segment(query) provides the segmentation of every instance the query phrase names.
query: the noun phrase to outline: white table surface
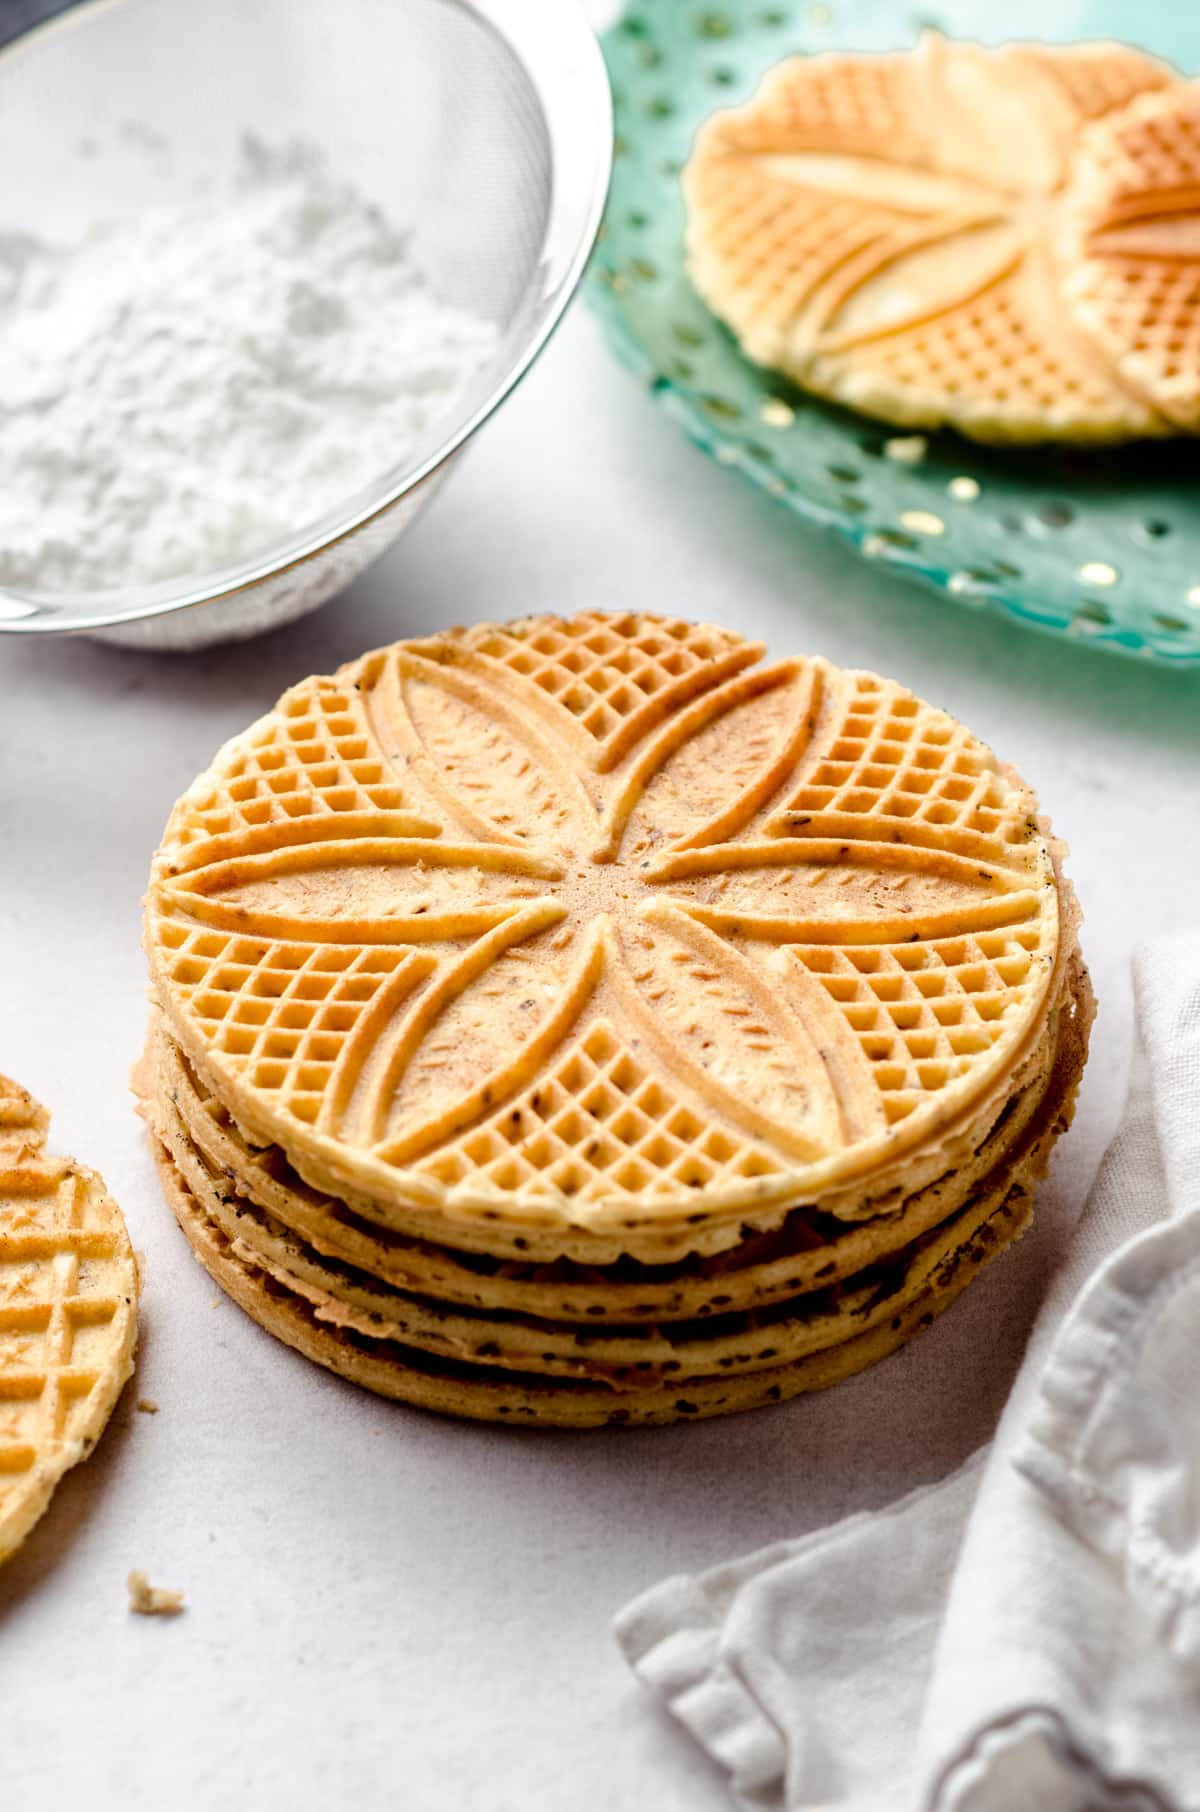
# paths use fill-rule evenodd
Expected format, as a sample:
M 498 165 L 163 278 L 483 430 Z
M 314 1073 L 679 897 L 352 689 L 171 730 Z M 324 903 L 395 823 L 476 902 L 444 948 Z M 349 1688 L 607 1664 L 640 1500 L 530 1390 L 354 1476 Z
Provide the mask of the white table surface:
M 303 1812 L 565 1812 L 579 1808 L 704 1812 L 727 1804 L 716 1777 L 631 1683 L 607 1633 L 612 1612 L 639 1587 L 892 1497 L 955 1466 L 989 1433 L 1034 1307 L 1120 1107 L 1130 1042 L 1128 959 L 1134 940 L 1200 915 L 1200 681 L 1018 631 L 868 567 L 700 457 L 610 361 L 591 317 L 578 307 L 543 360 L 403 546 L 316 617 L 255 644 L 192 657 L 147 657 L 81 642 L 0 640 L 0 1063 L 54 1109 L 53 1144 L 103 1171 L 148 1262 L 138 1372 L 94 1458 L 67 1479 L 25 1550 L 0 1572 L 0 1801 L 7 1811 L 257 1807 Z M 322 1373 L 260 1332 L 199 1271 L 160 1198 L 126 1083 L 146 1013 L 138 908 L 150 854 L 172 802 L 223 740 L 268 706 L 286 684 L 384 641 L 478 616 L 635 605 L 717 620 L 768 639 L 777 655 L 804 649 L 895 675 L 958 715 L 1026 773 L 1072 846 L 1071 870 L 1086 909 L 1085 943 L 1102 1006 L 1080 1113 L 1041 1194 L 1038 1228 L 917 1345 L 836 1392 L 757 1415 L 663 1431 L 572 1436 L 455 1424 L 378 1401 Z M 131 1617 L 123 1582 L 131 1565 L 188 1594 L 187 1615 L 172 1621 Z M 139 1391 L 159 1401 L 156 1417 L 134 1412 Z

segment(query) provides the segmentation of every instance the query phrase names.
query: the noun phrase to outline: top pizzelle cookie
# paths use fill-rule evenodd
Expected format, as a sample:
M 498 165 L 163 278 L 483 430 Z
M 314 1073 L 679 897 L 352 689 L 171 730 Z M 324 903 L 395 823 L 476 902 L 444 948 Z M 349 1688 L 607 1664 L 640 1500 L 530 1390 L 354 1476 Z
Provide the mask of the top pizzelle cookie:
M 1144 94 L 1180 92 L 1187 86 L 1163 63 L 1119 44 L 978 46 L 926 35 L 912 53 L 794 57 L 775 68 L 744 107 L 717 113 L 700 131 L 684 177 L 690 270 L 701 295 L 738 335 L 748 355 L 820 394 L 895 423 L 927 427 L 947 423 L 983 440 L 1111 440 L 1173 432 L 1181 417 L 1176 400 L 1127 364 L 1114 340 L 1115 312 L 1101 322 L 1074 301 L 1088 253 L 1069 226 L 1075 194 L 1093 191 L 1105 146 L 1088 138 Z
M 254 1136 L 280 1143 L 314 1181 L 443 1214 L 597 1230 L 700 1221 L 801 1199 L 890 1163 L 969 1117 L 1042 1034 L 1059 945 L 1058 882 L 1030 794 L 962 727 L 891 682 L 799 658 L 764 664 L 762 647 L 711 627 L 634 614 L 484 625 L 396 645 L 287 692 L 273 712 L 227 746 L 176 807 L 155 861 L 147 907 L 147 944 L 155 990 L 173 1033 Z

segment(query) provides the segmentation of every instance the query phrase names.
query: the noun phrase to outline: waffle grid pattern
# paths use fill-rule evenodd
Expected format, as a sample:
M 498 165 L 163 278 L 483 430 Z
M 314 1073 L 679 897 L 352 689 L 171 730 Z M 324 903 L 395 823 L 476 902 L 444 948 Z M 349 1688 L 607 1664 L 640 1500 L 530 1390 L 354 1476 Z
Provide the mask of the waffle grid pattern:
M 863 257 L 878 262 L 893 258 L 915 241 L 913 232 L 902 233 L 883 211 L 849 201 L 819 197 L 807 191 L 791 192 L 781 184 L 766 185 L 749 197 L 743 182 L 733 174 L 724 185 L 714 177 L 705 195 L 706 233 L 696 250 L 697 274 L 711 268 L 717 281 L 724 261 L 739 260 L 748 314 L 754 316 L 753 351 L 768 364 L 781 356 L 787 330 L 811 306 L 816 312 L 823 286 Z
M 583 1202 L 618 1195 L 634 1201 L 696 1188 L 778 1174 L 780 1167 L 767 1152 L 719 1126 L 710 1125 L 661 1080 L 654 1077 L 605 1021 L 597 1021 L 550 1074 L 454 1147 L 434 1155 L 417 1167 L 451 1188 L 467 1177 L 503 1193 L 531 1198 L 579 1197 Z
M 1101 122 L 1086 135 L 1071 223 L 1081 262 L 1069 282 L 1069 293 L 1079 319 L 1134 384 L 1141 385 L 1178 426 L 1194 432 L 1200 421 L 1200 100 L 1194 83 L 1143 98 L 1114 120 Z
M 349 689 L 311 682 L 288 693 L 267 725 L 250 732 L 229 763 L 219 782 L 188 801 L 188 809 L 177 830 L 180 848 L 202 847 L 215 838 L 313 816 L 323 818 L 328 836 L 339 835 L 339 819 L 404 813 L 410 804 L 395 774 L 373 745 L 359 705 Z M 429 825 L 423 834 L 434 834 L 436 826 Z
M 122 1217 L 96 1177 L 65 1162 L 45 1159 L 38 1150 L 47 1118 L 27 1097 L 23 1101 L 0 1087 L 0 1120 L 32 1135 L 21 1148 L 12 1143 L 0 1155 L 0 1560 L 19 1542 L 42 1509 L 60 1473 L 87 1453 L 98 1437 L 130 1367 L 136 1327 L 137 1275 Z
M 1092 120 L 1125 107 L 1140 94 L 1168 85 L 1173 79 L 1167 68 L 1150 66 L 1145 59 L 1131 60 L 1125 48 L 1102 45 L 1075 45 L 1057 53 L 1049 47 L 1041 47 L 1041 66 L 1065 93 L 1081 118 Z
M 34 1153 L 43 1145 L 49 1122 L 48 1114 L 27 1092 L 5 1077 L 0 1076 L 0 1165 L 23 1152 Z
M 1200 179 L 1200 114 L 1186 96 L 1154 96 L 1089 135 L 1086 161 L 1089 183 L 1117 221 L 1130 203 L 1138 214 L 1152 213 L 1170 191 L 1193 187 Z
M 896 1123 L 967 1071 L 1003 1034 L 1005 1015 L 1022 999 L 1033 976 L 1040 935 L 1036 923 L 1025 926 L 949 940 L 837 950 L 821 946 L 794 949 L 795 960 L 819 982 L 844 1015 L 870 1065 L 889 1123 Z
M 89 1292 L 83 1265 L 119 1256 L 117 1239 L 88 1225 L 88 1185 L 70 1171 L 29 1202 L 28 1215 L 6 1216 L 0 1230 L 0 1337 L 3 1341 L 4 1362 L 0 1377 L 0 1478 L 31 1471 L 40 1454 L 70 1438 L 73 1421 L 102 1373 L 95 1363 L 78 1363 L 76 1349 L 86 1344 L 86 1330 L 107 1327 L 115 1318 L 119 1304 L 115 1296 Z M 14 1260 L 8 1253 L 40 1240 L 43 1249 L 40 1257 Z M 31 1222 L 37 1230 L 33 1241 L 21 1239 L 22 1226 Z M 89 1253 L 86 1261 L 80 1258 L 81 1243 Z
M 829 58 L 792 58 L 767 76 L 761 92 L 762 106 L 751 115 L 727 116 L 723 126 L 729 143 L 743 150 L 785 150 L 796 144 L 821 144 L 834 133 L 848 146 L 869 153 L 885 146 L 894 153 L 896 146 L 917 147 L 923 138 L 913 119 L 907 70 L 903 58 L 886 56 L 859 60 L 849 71 Z
M 999 414 L 1013 409 L 1026 418 L 1042 416 L 1051 422 L 1059 409 L 1097 415 L 1120 407 L 1111 382 L 1062 342 L 1057 349 L 1046 340 L 1041 324 L 1022 303 L 1022 290 L 1017 280 L 1007 279 L 973 301 L 908 332 L 890 336 L 859 354 L 859 369 L 872 369 L 905 391 L 934 393 L 942 410 L 951 416 L 961 397 Z M 1146 413 L 1128 405 L 1128 414 L 1140 420 Z
M 1090 280 L 1086 292 L 1080 289 L 1080 310 L 1097 323 L 1098 331 L 1128 349 L 1122 364 L 1132 378 L 1152 388 L 1161 406 L 1186 426 L 1200 424 L 1200 393 L 1197 382 L 1200 371 L 1200 264 L 1171 267 L 1114 255 L 1100 268 L 1084 273 Z
M 310 945 L 288 942 L 268 943 L 196 927 L 181 919 L 165 923 L 161 932 L 169 976 L 206 1046 L 233 1060 L 251 1087 L 287 1098 L 290 1113 L 310 1125 L 317 1120 L 346 1041 L 382 990 L 420 979 L 411 952 L 402 946 Z
M 795 829 L 797 816 L 804 813 L 842 813 L 862 818 L 867 833 L 872 819 L 907 820 L 914 826 L 931 826 L 951 850 L 963 832 L 989 839 L 998 862 L 1024 867 L 1029 859 L 1030 825 L 1004 800 L 995 772 L 980 744 L 963 729 L 890 684 L 869 675 L 857 675 L 833 740 L 769 828 L 785 834 Z
M 722 631 L 675 620 L 633 615 L 614 619 L 593 614 L 531 626 L 484 626 L 467 634 L 464 644 L 474 652 L 498 662 L 554 699 L 599 743 L 615 737 L 630 719 L 643 715 L 652 701 L 672 693 L 738 647 L 739 638 Z

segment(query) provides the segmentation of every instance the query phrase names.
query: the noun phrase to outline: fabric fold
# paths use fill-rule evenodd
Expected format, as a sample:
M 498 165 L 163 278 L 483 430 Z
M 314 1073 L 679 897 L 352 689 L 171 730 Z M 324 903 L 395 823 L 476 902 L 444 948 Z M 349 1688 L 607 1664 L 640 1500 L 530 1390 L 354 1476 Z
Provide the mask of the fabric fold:
M 958 1473 L 889 1507 L 645 1594 L 617 1618 L 617 1637 L 635 1670 L 725 1770 L 738 1805 L 846 1812 L 1126 1812 L 1191 1812 L 1200 1807 L 1200 934 L 1167 938 L 1139 954 L 1135 966 L 1139 1031 L 1128 1104 L 1066 1258 L 1049 1291 L 992 1445 Z
M 721 1653 L 721 1626 L 727 1607 L 699 1581 L 681 1576 L 667 1581 L 628 1606 L 617 1621 L 618 1640 L 640 1679 L 660 1696 L 675 1716 L 728 1774 L 737 1793 L 767 1795 L 783 1782 L 787 1751 L 782 1734 L 764 1706 Z

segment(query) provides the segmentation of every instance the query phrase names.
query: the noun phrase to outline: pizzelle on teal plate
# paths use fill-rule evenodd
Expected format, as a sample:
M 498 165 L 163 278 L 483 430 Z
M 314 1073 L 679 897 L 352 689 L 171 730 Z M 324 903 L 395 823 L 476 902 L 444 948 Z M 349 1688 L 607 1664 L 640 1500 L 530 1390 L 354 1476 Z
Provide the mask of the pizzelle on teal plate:
M 1181 667 L 1200 667 L 1200 440 L 1150 441 L 1103 449 L 989 447 L 946 431 L 916 436 L 817 400 L 743 357 L 733 336 L 703 305 L 685 272 L 680 174 L 699 124 L 717 108 L 745 101 L 769 67 L 796 51 L 906 49 L 927 28 L 987 42 L 1025 38 L 1062 42 L 1131 37 L 1187 74 L 1200 68 L 1200 8 L 1165 0 L 1013 0 L 999 12 L 962 0 L 934 0 L 928 13 L 886 0 L 633 0 L 604 42 L 616 102 L 616 153 L 605 227 L 590 271 L 589 292 L 615 350 L 695 443 L 809 521 L 835 529 L 868 557 L 938 587 L 962 604 L 1005 613 L 1019 622 Z

